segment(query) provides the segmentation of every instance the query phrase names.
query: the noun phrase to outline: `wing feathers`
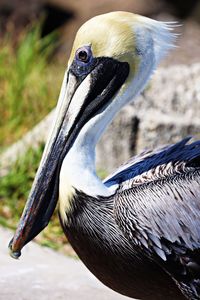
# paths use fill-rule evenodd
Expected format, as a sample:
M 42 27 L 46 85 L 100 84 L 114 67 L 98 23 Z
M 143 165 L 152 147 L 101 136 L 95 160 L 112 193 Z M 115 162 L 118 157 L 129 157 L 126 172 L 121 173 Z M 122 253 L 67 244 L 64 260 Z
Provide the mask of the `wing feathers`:
M 149 151 L 133 159 L 120 169 L 104 183 L 109 186 L 113 184 L 118 186 L 114 201 L 114 214 L 116 222 L 124 234 L 133 244 L 141 249 L 170 274 L 182 291 L 185 296 L 189 299 L 200 299 L 200 141 L 188 144 L 188 138 L 176 144 L 158 149 L 154 151 Z
M 160 176 L 166 177 L 175 173 L 184 172 L 186 168 L 193 168 L 200 167 L 200 141 L 197 141 L 190 144 L 187 144 L 191 137 L 188 137 L 175 144 L 162 147 L 152 150 L 147 150 L 140 154 L 132 158 L 126 163 L 119 168 L 119 169 L 104 180 L 104 184 L 107 186 L 115 185 L 117 184 L 122 186 L 120 187 L 124 189 L 130 188 L 133 182 L 137 183 L 137 181 L 143 183 L 145 182 L 145 177 L 153 180 Z
M 117 222 L 126 235 L 127 235 L 135 241 L 141 242 L 140 238 L 145 239 L 146 243 L 143 240 L 142 244 L 148 244 L 150 248 L 153 245 L 162 250 L 161 239 L 165 239 L 172 243 L 176 243 L 189 249 L 193 250 L 200 247 L 200 171 L 196 170 L 185 174 L 176 174 L 172 179 L 171 177 L 155 182 L 151 182 L 122 192 L 119 190 L 116 196 L 115 205 L 115 214 Z

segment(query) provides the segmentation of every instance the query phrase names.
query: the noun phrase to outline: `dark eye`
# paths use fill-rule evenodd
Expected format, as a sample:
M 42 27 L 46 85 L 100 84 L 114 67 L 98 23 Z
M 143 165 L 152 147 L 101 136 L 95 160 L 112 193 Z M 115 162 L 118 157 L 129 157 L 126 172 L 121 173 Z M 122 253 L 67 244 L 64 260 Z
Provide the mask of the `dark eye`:
M 88 46 L 83 47 L 79 48 L 76 52 L 76 60 L 85 64 L 91 61 L 92 57 L 92 55 L 91 48 Z
M 80 50 L 82 51 L 78 52 L 77 56 L 80 61 L 84 62 L 88 62 L 88 53 L 84 50 Z

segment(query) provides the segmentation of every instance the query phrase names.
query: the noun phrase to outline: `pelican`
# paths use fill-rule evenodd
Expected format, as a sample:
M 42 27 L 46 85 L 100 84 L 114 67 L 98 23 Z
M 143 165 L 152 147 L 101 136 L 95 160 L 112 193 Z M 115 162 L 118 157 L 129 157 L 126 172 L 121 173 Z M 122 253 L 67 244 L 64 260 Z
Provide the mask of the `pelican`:
M 26 206 L 15 234 L 10 244 L 11 255 L 15 258 L 19 257 L 24 246 L 46 227 L 58 201 L 60 222 L 67 238 L 80 258 L 90 271 L 103 283 L 117 292 L 132 298 L 148 300 L 200 299 L 200 141 L 192 142 L 187 138 L 175 144 L 158 148 L 152 151 L 147 151 L 131 159 L 102 182 L 97 175 L 95 168 L 95 146 L 108 125 L 120 109 L 143 91 L 162 57 L 173 47 L 175 38 L 173 31 L 173 24 L 157 21 L 127 12 L 112 12 L 107 14 L 97 16 L 86 22 L 78 31 L 73 46 L 59 96 L 54 124 L 43 154 Z

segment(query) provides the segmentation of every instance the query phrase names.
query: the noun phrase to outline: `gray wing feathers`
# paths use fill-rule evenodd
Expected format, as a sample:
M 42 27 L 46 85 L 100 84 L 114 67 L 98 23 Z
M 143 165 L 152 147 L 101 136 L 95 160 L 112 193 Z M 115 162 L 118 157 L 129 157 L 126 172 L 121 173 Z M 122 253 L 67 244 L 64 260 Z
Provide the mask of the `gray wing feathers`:
M 173 145 L 145 153 L 130 161 L 106 180 L 103 182 L 109 187 L 114 185 L 117 189 L 114 199 L 114 215 L 116 222 L 124 234 L 140 251 L 142 250 L 151 260 L 155 260 L 168 274 L 170 274 L 185 296 L 189 299 L 200 299 L 200 141 L 194 142 L 190 144 L 187 143 L 189 139 L 185 139 Z
M 114 211 L 117 223 L 127 237 L 137 244 L 141 244 L 146 248 L 152 249 L 164 260 L 166 260 L 166 254 L 170 253 L 170 249 L 165 241 L 175 244 L 181 252 L 183 248 L 192 250 L 200 248 L 200 171 L 196 170 L 182 174 L 178 174 L 170 177 L 134 187 L 130 189 L 119 192 L 116 195 Z

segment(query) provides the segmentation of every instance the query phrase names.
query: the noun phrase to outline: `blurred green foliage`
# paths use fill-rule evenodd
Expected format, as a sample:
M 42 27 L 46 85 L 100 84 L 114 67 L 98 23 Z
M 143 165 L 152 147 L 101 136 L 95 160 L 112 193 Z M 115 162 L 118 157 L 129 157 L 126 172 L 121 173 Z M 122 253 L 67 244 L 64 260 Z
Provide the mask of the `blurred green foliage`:
M 1 200 L 0 212 L 1 218 L 5 219 L 3 222 L 6 226 L 12 229 L 15 229 L 20 217 L 33 180 L 38 166 L 42 151 L 43 147 L 42 145 L 38 150 L 33 150 L 31 149 L 27 151 L 26 155 L 18 160 L 13 166 L 9 173 L 5 176 L 1 178 L 0 183 L 0 202 Z
M 0 152 L 8 145 L 15 141 L 40 120 L 55 106 L 59 91 L 63 74 L 64 67 L 55 61 L 50 63 L 50 59 L 57 44 L 57 35 L 53 33 L 41 39 L 40 25 L 36 25 L 24 31 L 19 38 L 17 44 L 13 45 L 14 36 L 8 33 L 0 42 Z
M 1 178 L 0 183 L 0 225 L 13 229 L 16 229 L 18 223 L 27 199 L 39 162 L 41 158 L 42 152 L 44 148 L 42 144 L 37 150 L 29 149 L 24 157 L 23 157 L 17 161 L 10 172 L 5 176 Z M 36 238 L 36 241 L 43 245 L 53 248 L 57 250 L 65 247 L 66 242 L 67 242 L 61 228 L 56 210 L 54 213 L 51 221 L 47 228 Z M 66 252 L 69 254 L 69 251 Z
M 64 66 L 54 59 L 52 55 L 57 45 L 57 35 L 53 33 L 41 39 L 40 24 L 25 30 L 18 39 L 16 44 L 16 38 L 11 34 L 7 34 L 0 42 L 0 153 L 10 144 L 14 142 L 30 129 L 48 113 L 56 104 L 60 88 L 64 70 Z M 15 229 L 19 221 L 22 212 L 42 154 L 43 146 L 36 150 L 29 150 L 13 167 L 9 174 L 0 179 L 0 224 L 9 228 Z M 55 212 L 49 226 L 37 237 L 37 241 L 41 244 L 57 249 L 62 248 L 66 240 L 62 232 L 56 212 Z

